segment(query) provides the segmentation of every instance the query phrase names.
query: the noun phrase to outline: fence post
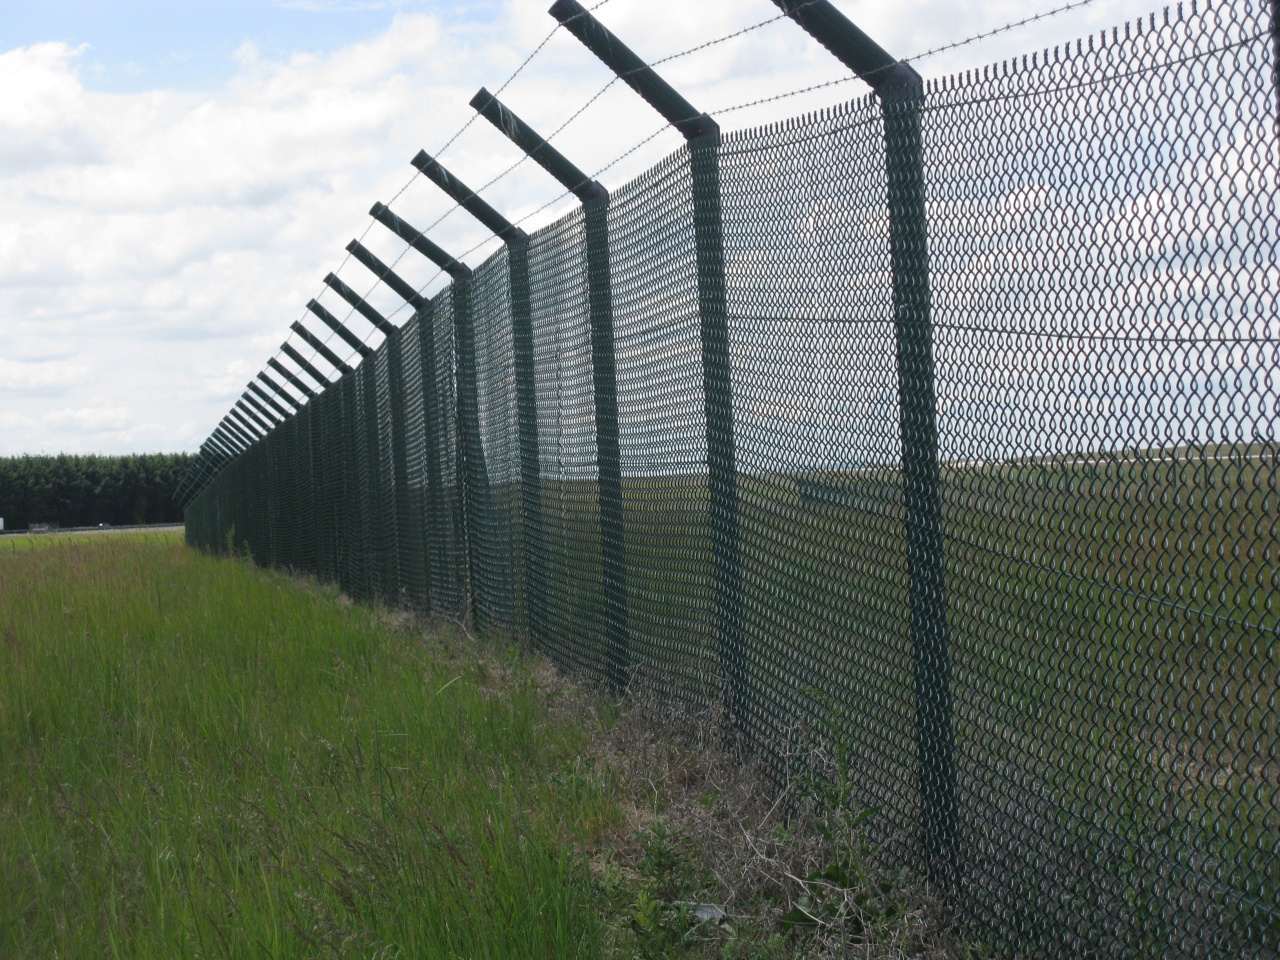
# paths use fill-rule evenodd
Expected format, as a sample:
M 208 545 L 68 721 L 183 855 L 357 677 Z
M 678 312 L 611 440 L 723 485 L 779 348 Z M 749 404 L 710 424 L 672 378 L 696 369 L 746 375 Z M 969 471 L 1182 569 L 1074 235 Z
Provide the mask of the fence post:
M 536 370 L 529 283 L 528 254 L 529 246 L 526 240 L 509 246 L 509 276 L 513 339 L 513 360 L 517 407 L 519 454 L 521 463 L 523 541 L 526 566 L 526 602 L 530 637 L 535 649 L 545 649 L 546 633 L 546 592 L 545 581 L 546 547 L 543 541 L 542 504 L 536 387 Z
M 893 296 L 911 623 L 913 641 L 917 731 L 926 854 L 931 881 L 945 888 L 955 888 L 959 879 L 951 680 L 942 519 L 921 118 L 924 82 L 912 68 L 896 60 L 825 0 L 773 0 L 787 14 L 873 88 L 881 100 L 884 125 Z
M 591 323 L 594 401 L 596 421 L 598 474 L 602 553 L 602 571 L 605 596 L 607 641 L 610 649 L 610 682 L 619 693 L 629 684 L 632 669 L 627 591 L 625 530 L 620 463 L 620 443 L 608 225 L 608 196 L 584 204 L 586 239 L 588 292 Z
M 398 559 L 397 581 L 395 585 L 400 596 L 409 596 L 408 579 L 412 578 L 414 587 L 419 588 L 412 597 L 412 603 L 423 611 L 426 606 L 421 589 L 425 564 L 425 550 L 421 517 L 417 516 L 409 494 L 407 445 L 404 388 L 404 351 L 401 330 L 388 337 L 388 379 L 391 421 L 391 435 L 393 475 L 392 480 Z
M 425 562 L 425 550 L 423 546 L 423 525 L 409 501 L 407 486 L 407 459 L 403 395 L 403 347 L 400 330 L 338 277 L 331 273 L 323 281 L 359 312 L 386 336 L 387 368 L 392 474 L 390 479 L 392 495 L 391 525 L 396 543 L 395 551 L 383 550 L 387 581 L 382 588 L 385 596 L 390 589 L 397 597 L 408 595 L 405 580 L 407 571 L 412 568 L 416 587 L 420 586 Z M 390 289 L 407 302 L 419 315 L 428 308 L 428 300 L 357 240 L 351 240 L 346 250 Z M 421 605 L 422 597 L 416 596 L 413 600 Z
M 468 596 L 466 600 L 473 622 L 479 622 L 478 615 L 475 550 L 477 515 L 491 511 L 491 495 L 479 425 L 478 381 L 474 331 L 470 306 L 470 283 L 468 279 L 455 279 L 453 286 L 453 301 L 455 332 L 455 346 L 457 353 L 458 454 L 465 479 L 462 498 L 464 538 L 466 543 Z
M 367 543 L 372 553 L 369 564 L 372 582 L 369 596 L 388 602 L 394 599 L 394 584 L 398 579 L 396 550 L 389 546 L 396 538 L 395 524 L 384 498 L 387 481 L 384 471 L 381 422 L 378 397 L 376 359 L 372 358 L 360 367 L 362 400 L 365 436 L 364 476 L 370 496 L 364 498 L 364 520 L 367 532 Z
M 723 228 L 719 170 L 720 129 L 712 118 L 696 109 L 575 0 L 556 0 L 549 13 L 682 134 L 688 143 L 693 184 L 694 222 L 706 434 L 718 661 L 725 675 L 729 710 L 741 720 L 749 707 L 741 622 L 742 572 L 734 423 L 723 248 Z
M 441 484 L 440 464 L 436 452 L 432 429 L 438 406 L 435 377 L 436 362 L 435 351 L 435 313 L 433 305 L 429 302 L 416 313 L 421 389 L 421 405 L 422 411 L 424 492 L 418 508 L 418 521 L 422 531 L 422 578 L 425 610 L 429 613 L 435 612 L 436 606 L 431 584 L 436 571 L 444 573 L 443 556 L 443 524 L 439 521 L 444 508 Z
M 453 281 L 454 344 L 456 355 L 455 384 L 457 411 L 457 434 L 454 438 L 458 460 L 457 482 L 460 489 L 465 591 L 463 616 L 475 623 L 477 617 L 473 527 L 475 514 L 487 504 L 489 497 L 488 478 L 479 431 L 478 398 L 473 330 L 470 317 L 469 288 L 470 269 L 379 202 L 370 209 L 370 215 L 450 275 Z M 432 323 L 422 347 L 424 418 L 438 412 L 435 375 L 434 313 Z M 443 527 L 444 502 L 443 483 L 438 464 L 434 457 L 427 456 L 428 500 L 437 528 Z M 440 547 L 440 570 L 444 571 L 443 551 Z
M 694 221 L 701 329 L 705 416 L 707 435 L 712 540 L 715 580 L 717 632 L 722 647 L 721 660 L 729 676 L 732 708 L 740 713 L 747 709 L 747 683 L 741 637 L 741 554 L 730 350 L 724 270 L 723 229 L 719 164 L 719 130 L 691 138 L 688 144 L 693 185 Z
M 608 192 L 564 157 L 483 87 L 471 101 L 471 105 L 581 201 L 584 215 L 596 433 L 602 569 L 609 682 L 615 691 L 626 689 L 631 669 L 627 615 L 624 529 L 621 486 L 618 412 L 608 234 Z
M 508 221 L 424 151 L 420 151 L 412 161 L 413 165 L 463 208 L 503 241 L 508 250 L 508 277 L 512 319 L 513 357 L 521 483 L 522 526 L 525 564 L 527 618 L 530 638 L 535 647 L 541 647 L 544 637 L 545 615 L 544 556 L 535 368 L 528 272 L 528 239 L 525 233 Z

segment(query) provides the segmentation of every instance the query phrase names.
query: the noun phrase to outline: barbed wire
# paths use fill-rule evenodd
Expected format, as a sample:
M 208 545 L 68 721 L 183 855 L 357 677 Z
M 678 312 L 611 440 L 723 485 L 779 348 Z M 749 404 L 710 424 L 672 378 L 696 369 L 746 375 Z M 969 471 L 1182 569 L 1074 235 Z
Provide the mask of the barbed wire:
M 719 108 L 712 112 L 717 116 L 794 97 L 818 90 L 849 83 L 901 65 L 913 63 L 944 52 L 964 47 L 1035 22 L 1093 4 L 1097 0 L 1072 0 L 1072 1 L 993 29 L 972 35 L 964 39 L 929 49 L 859 75 L 846 74 L 830 80 L 808 85 L 778 94 Z
M 639 71 L 672 62 L 746 35 L 790 17 L 788 13 L 781 13 L 735 31 L 643 64 L 631 71 L 613 76 L 542 141 L 547 144 L 566 129 L 618 82 Z M 1093 4 L 1097 0 L 1072 0 L 1066 3 L 967 37 L 929 49 L 880 68 L 884 70 L 961 48 Z M 781 93 L 719 108 L 711 113 L 718 115 L 736 112 L 851 82 L 861 78 L 847 75 Z M 503 92 L 543 50 L 564 24 L 557 23 L 496 90 L 495 96 Z M 593 180 L 668 130 L 670 126 L 665 125 L 618 155 L 592 175 Z M 531 158 L 532 154 L 524 155 L 473 191 L 469 196 L 477 196 L 505 178 Z M 445 142 L 434 154 L 439 157 L 462 136 L 480 116 L 474 112 Z M 571 196 L 572 191 L 566 191 L 514 222 L 517 227 Z M 457 256 L 458 260 L 500 240 L 495 237 L 487 237 Z M 421 232 L 434 229 L 463 205 L 456 202 Z M 421 174 L 416 171 L 385 205 L 390 206 L 408 190 Z M 439 270 L 416 290 L 421 293 L 438 280 L 445 271 Z M 407 243 L 389 266 L 393 268 L 406 256 L 412 245 Z M 378 277 L 364 294 L 365 301 L 384 282 Z M 372 230 L 376 221 L 371 218 L 357 241 L 362 242 Z M 330 329 L 321 342 L 330 347 L 338 333 Z M 333 273 L 338 274 L 353 258 L 349 251 Z M 409 304 L 403 302 L 387 316 L 388 320 L 400 314 Z M 341 319 L 344 326 L 357 311 L 352 305 Z M 366 345 L 377 329 L 370 323 L 370 329 L 360 341 Z M 298 408 L 307 401 L 285 396 L 292 406 Z M 600 0 L 588 9 L 593 12 L 612 1 Z M 352 350 L 342 359 L 348 364 L 360 351 Z M 319 351 L 312 349 L 309 362 L 320 358 Z M 271 357 L 279 360 L 284 352 L 278 348 Z M 304 309 L 297 322 L 305 321 L 308 311 Z M 323 391 L 331 381 L 316 385 Z M 815 1 L 807 0 L 799 9 Z
M 546 46 L 564 24 L 557 23 L 534 49 L 515 69 L 498 88 L 499 93 L 506 89 L 528 66 Z M 445 142 L 436 152 L 437 157 L 443 154 L 477 119 L 478 114 L 473 113 Z M 390 206 L 406 192 L 421 174 L 416 170 L 385 205 Z M 362 243 L 372 230 L 376 220 L 370 218 L 369 222 L 356 240 Z M 337 276 L 353 257 L 348 251 L 333 273 Z M 338 334 L 330 329 L 321 342 L 330 347 Z M 356 311 L 354 307 L 350 307 L 340 319 L 344 324 L 351 319 Z M 367 299 L 382 282 L 379 278 L 368 289 L 362 298 Z M 406 254 L 411 247 L 407 245 L 389 266 L 394 267 Z M 593 11 L 606 5 L 613 0 L 599 0 L 588 9 Z M 321 355 L 307 344 L 311 351 L 308 360 L 313 361 Z M 309 311 L 304 308 L 296 322 L 303 323 Z M 284 353 L 278 347 L 271 359 L 279 360 Z M 348 362 L 356 355 L 355 350 L 342 359 Z M 318 300 L 326 287 L 322 286 L 313 299 Z M 360 342 L 367 344 L 373 329 Z M 400 312 L 401 306 L 391 316 Z M 322 384 L 321 389 L 327 388 L 327 384 Z
M 786 14 L 779 14 L 736 31 L 663 57 L 611 78 L 544 139 L 543 143 L 549 143 L 619 81 L 642 70 L 683 58 L 788 18 Z M 494 97 L 506 89 L 550 41 L 563 24 L 557 24 L 494 93 Z M 472 191 L 471 196 L 477 196 L 509 175 L 531 158 L 532 154 L 522 154 L 517 160 L 488 181 Z M 622 153 L 599 171 L 607 170 L 655 138 L 666 129 L 665 125 L 656 132 Z M 437 158 L 475 122 L 480 114 L 474 112 L 435 154 Z M 461 208 L 462 203 L 455 203 L 420 232 L 428 233 Z M 554 205 L 569 195 L 568 191 L 517 221 L 516 226 Z M 408 190 L 420 174 L 415 172 L 386 205 L 390 205 Z M 493 242 L 493 238 L 487 238 L 459 255 L 460 259 Z M 407 244 L 387 267 L 394 268 L 407 254 L 412 245 Z M 338 274 L 353 259 L 348 251 L 334 272 Z M 349 307 L 346 313 L 339 318 L 345 325 L 356 313 L 355 307 Z M 364 294 L 365 300 L 383 283 L 379 277 Z M 330 329 L 322 342 L 329 347 L 338 335 Z M 357 241 L 362 242 L 372 229 L 375 221 L 371 220 Z M 403 303 L 387 316 L 388 321 L 408 305 Z M 588 9 L 595 11 L 612 0 L 601 0 Z M 360 342 L 367 345 L 374 332 L 372 328 Z M 440 271 L 418 291 L 432 284 L 444 271 Z M 348 363 L 358 352 L 354 350 L 342 359 Z M 304 309 L 297 322 L 304 322 L 308 312 Z M 282 352 L 278 349 L 272 358 L 278 360 Z M 313 350 L 309 359 L 314 360 L 319 354 Z M 810 5 L 814 0 L 807 0 L 801 7 Z M 323 294 L 323 286 L 316 297 Z

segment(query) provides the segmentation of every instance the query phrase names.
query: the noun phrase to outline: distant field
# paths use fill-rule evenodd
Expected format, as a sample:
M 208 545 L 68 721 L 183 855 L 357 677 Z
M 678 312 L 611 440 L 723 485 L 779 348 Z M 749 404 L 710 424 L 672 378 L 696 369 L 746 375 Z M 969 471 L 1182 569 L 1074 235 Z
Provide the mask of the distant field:
M 89 538 L 109 537 L 113 539 L 161 543 L 183 543 L 183 526 L 179 524 L 143 527 L 115 527 L 52 531 L 47 533 L 9 532 L 0 537 L 0 556 L 20 552 L 51 547 L 64 546 Z
M 1280 946 L 1280 463 L 1271 447 L 1126 452 L 986 464 L 945 464 L 940 478 L 961 846 L 970 884 L 1021 891 L 1009 901 L 1073 903 L 1073 915 L 1091 915 L 1132 943 L 1133 955 L 1209 931 L 1243 951 Z M 797 721 L 841 730 L 857 764 L 862 801 L 882 807 L 885 825 L 907 837 L 919 831 L 914 672 L 901 477 L 884 468 L 739 477 L 743 562 L 742 630 L 734 645 L 748 678 L 747 713 L 762 742 L 777 744 Z M 723 672 L 717 652 L 708 490 L 696 477 L 623 481 L 632 658 L 665 688 L 715 694 Z M 571 656 L 591 660 L 584 622 L 599 622 L 603 606 L 594 485 L 543 483 L 549 642 Z

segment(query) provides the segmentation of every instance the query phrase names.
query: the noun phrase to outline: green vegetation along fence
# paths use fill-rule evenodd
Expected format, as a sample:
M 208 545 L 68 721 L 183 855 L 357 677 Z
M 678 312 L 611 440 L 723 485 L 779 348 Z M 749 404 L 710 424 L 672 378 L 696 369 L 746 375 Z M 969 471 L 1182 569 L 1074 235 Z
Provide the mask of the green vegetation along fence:
M 189 541 L 206 549 L 247 548 L 258 562 L 312 572 L 360 598 L 403 603 L 520 636 L 567 667 L 616 686 L 641 678 L 683 698 L 724 698 L 748 742 L 785 772 L 783 744 L 805 730 L 841 742 L 859 803 L 873 808 L 886 854 L 929 874 L 967 928 L 1020 955 L 1064 957 L 1276 957 L 1280 951 L 1280 216 L 1275 33 L 1268 4 L 1239 2 L 1170 11 L 1079 43 L 756 130 L 702 134 L 642 176 L 463 272 L 370 356 L 225 465 L 186 508 Z

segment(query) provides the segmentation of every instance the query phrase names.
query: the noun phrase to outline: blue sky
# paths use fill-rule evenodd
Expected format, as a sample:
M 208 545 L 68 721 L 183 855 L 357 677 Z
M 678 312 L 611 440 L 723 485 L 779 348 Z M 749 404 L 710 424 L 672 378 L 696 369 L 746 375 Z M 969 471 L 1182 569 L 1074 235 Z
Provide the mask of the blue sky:
M 236 72 L 235 51 L 248 41 L 266 58 L 285 58 L 300 52 L 323 54 L 366 39 L 386 30 L 396 13 L 432 13 L 458 23 L 485 23 L 491 21 L 499 4 L 482 0 L 451 4 L 419 0 L 241 0 L 169 0 L 160 4 L 151 0 L 47 0 L 27 3 L 10 0 L 0 4 L 0 51 L 50 41 L 88 47 L 80 62 L 85 86 L 96 91 L 128 93 L 160 88 L 208 90 L 226 83 Z

